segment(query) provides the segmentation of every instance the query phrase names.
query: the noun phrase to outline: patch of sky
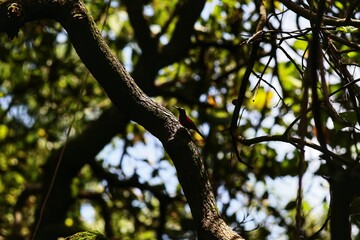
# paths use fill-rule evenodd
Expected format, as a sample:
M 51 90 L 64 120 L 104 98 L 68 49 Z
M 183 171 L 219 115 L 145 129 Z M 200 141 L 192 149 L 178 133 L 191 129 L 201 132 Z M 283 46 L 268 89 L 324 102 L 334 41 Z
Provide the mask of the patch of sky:
M 150 24 L 150 29 L 152 33 L 152 34 L 156 35 L 156 34 L 160 33 L 161 29 L 161 26 L 157 24 L 152 24 L 151 26 Z
M 166 160 L 162 160 L 164 153 L 163 147 L 159 141 L 149 133 L 144 134 L 146 144 L 142 143 L 137 143 L 132 147 L 128 147 L 126 153 L 123 157 L 121 168 L 119 167 L 121 156 L 122 158 L 124 147 L 124 141 L 118 138 L 114 139 L 111 144 L 109 144 L 98 154 L 97 159 L 103 159 L 103 166 L 110 169 L 111 172 L 127 177 L 131 177 L 136 172 L 139 176 L 141 182 L 147 182 L 152 185 L 164 184 L 166 190 L 169 195 L 175 195 L 178 184 L 178 181 L 175 168 Z M 157 176 L 153 176 L 153 169 L 159 169 Z
M 347 65 L 347 68 L 348 70 L 351 74 L 353 78 L 353 79 L 357 79 L 360 78 L 360 69 L 358 65 L 356 64 L 352 65 Z
M 252 1 L 251 3 L 243 5 L 242 8 L 244 13 L 243 18 L 244 19 L 250 19 L 252 16 L 254 12 L 256 12 L 256 7 L 254 3 Z M 245 29 L 249 31 L 250 31 L 252 27 L 252 25 L 251 25 L 253 21 L 247 21 L 243 23 L 244 30 Z M 257 18 L 258 15 L 256 13 L 256 18 Z M 253 19 L 256 21 L 258 19 Z
M 133 66 L 132 56 L 134 53 L 134 52 L 140 55 L 141 54 L 141 50 L 137 43 L 131 42 L 125 46 L 122 51 L 123 61 L 123 63 L 128 72 L 132 72 L 133 70 L 134 64 Z
M 220 211 L 222 211 L 225 204 L 228 204 L 230 200 L 230 196 L 228 191 L 226 190 L 224 185 L 222 185 L 218 187 L 217 192 L 217 197 L 216 195 L 217 203 L 218 207 Z
M 5 97 L 1 97 L 0 100 L 0 105 L 1 109 L 7 109 L 9 106 L 12 100 L 12 97 L 10 96 L 3 96 Z
M 96 212 L 94 208 L 91 204 L 87 203 L 83 203 L 85 204 L 81 204 L 80 211 L 81 216 L 84 221 L 85 221 L 90 225 L 95 224 L 96 214 Z
M 167 36 L 163 35 L 162 35 L 159 40 L 161 41 L 159 42 L 163 45 L 165 45 L 169 43 L 169 38 Z
M 119 1 L 112 1 L 110 0 L 110 7 L 115 8 L 119 7 L 120 5 Z
M 143 9 L 143 11 L 144 15 L 150 17 L 154 15 L 154 10 L 152 6 L 153 5 L 145 5 Z
M 18 105 L 16 106 L 12 106 L 9 112 L 8 113 L 8 117 L 11 119 L 15 119 L 23 124 L 28 128 L 31 128 L 35 122 L 35 120 L 28 112 L 29 108 L 25 105 Z
M 211 0 L 206 2 L 204 7 L 201 13 L 201 18 L 206 21 L 209 19 L 210 15 L 214 12 L 214 8 L 220 4 L 221 4 L 221 1 L 219 0 Z
M 58 33 L 56 37 L 56 42 L 60 44 L 62 44 L 68 41 L 68 36 L 66 32 L 64 31 L 62 31 Z

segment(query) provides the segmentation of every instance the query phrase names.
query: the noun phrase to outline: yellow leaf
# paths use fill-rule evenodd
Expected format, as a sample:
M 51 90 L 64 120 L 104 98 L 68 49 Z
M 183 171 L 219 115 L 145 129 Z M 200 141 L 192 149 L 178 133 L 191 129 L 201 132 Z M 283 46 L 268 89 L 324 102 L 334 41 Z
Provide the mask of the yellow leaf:
M 0 125 L 0 140 L 4 140 L 7 136 L 9 131 L 8 127 L 5 125 Z
M 73 219 L 69 218 L 66 218 L 65 223 L 66 226 L 69 227 L 73 226 L 74 222 L 73 223 Z
M 46 132 L 45 129 L 41 128 L 39 128 L 37 132 L 37 134 L 39 137 L 43 137 L 46 136 Z
M 269 108 L 270 106 L 270 104 L 274 94 L 272 91 L 266 92 L 265 91 L 263 88 L 259 88 L 254 94 L 252 100 L 249 104 L 248 108 L 254 110 L 262 110 L 264 107 Z

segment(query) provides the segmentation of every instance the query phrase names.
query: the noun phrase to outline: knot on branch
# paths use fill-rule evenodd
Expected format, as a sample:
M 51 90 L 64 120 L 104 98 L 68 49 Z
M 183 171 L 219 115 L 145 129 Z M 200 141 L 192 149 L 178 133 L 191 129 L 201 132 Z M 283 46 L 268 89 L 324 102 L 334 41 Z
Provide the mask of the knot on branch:
M 8 9 L 7 14 L 10 19 L 15 19 L 15 20 L 20 18 L 23 17 L 24 13 L 22 8 L 20 4 L 16 3 L 12 3 L 8 6 L 7 11 Z
M 83 8 L 85 7 L 78 2 L 76 2 L 73 7 L 71 12 L 71 16 L 75 19 L 77 20 L 81 20 L 85 19 L 87 15 L 86 14 L 86 9 Z
M 11 26 L 8 28 L 6 32 L 9 38 L 12 39 L 18 35 L 19 30 L 23 23 L 25 16 L 24 11 L 22 7 L 19 3 L 14 2 L 14 3 L 9 4 L 7 8 L 7 17 L 9 18 Z

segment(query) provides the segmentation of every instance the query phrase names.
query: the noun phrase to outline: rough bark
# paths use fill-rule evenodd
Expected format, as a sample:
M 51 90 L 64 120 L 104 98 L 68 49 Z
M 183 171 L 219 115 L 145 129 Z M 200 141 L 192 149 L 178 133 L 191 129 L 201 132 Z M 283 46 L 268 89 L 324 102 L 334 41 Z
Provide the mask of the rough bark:
M 354 198 L 355 197 L 360 195 L 360 191 L 358 187 L 360 183 L 360 164 L 355 164 L 347 169 L 343 169 L 341 166 L 336 165 L 331 162 L 328 162 L 328 165 L 331 172 L 331 176 L 329 179 L 331 194 L 330 217 L 330 221 L 331 239 L 334 240 L 340 239 L 349 240 L 351 239 L 351 223 L 350 219 L 351 213 L 351 205 Z
M 351 240 L 351 232 L 350 215 L 349 217 L 350 211 L 350 206 L 352 198 L 351 189 L 353 187 L 349 181 L 348 182 L 349 178 L 345 176 L 340 176 L 341 179 L 337 179 L 330 183 L 332 196 L 331 204 L 330 208 L 331 208 L 330 222 L 331 232 L 331 240 L 341 239 L 346 240 Z
M 199 239 L 243 239 L 229 227 L 228 227 L 219 215 L 206 171 L 196 147 L 187 131 L 182 127 L 174 116 L 165 108 L 156 103 L 144 94 L 111 51 L 102 38 L 94 22 L 81 1 L 59 0 L 25 0 L 21 1 L 0 1 L 0 31 L 5 32 L 11 37 L 15 36 L 19 28 L 27 21 L 49 18 L 59 21 L 66 30 L 79 56 L 95 78 L 100 83 L 115 106 L 124 114 L 144 127 L 161 141 L 176 167 L 179 179 L 191 209 L 195 225 L 198 231 Z

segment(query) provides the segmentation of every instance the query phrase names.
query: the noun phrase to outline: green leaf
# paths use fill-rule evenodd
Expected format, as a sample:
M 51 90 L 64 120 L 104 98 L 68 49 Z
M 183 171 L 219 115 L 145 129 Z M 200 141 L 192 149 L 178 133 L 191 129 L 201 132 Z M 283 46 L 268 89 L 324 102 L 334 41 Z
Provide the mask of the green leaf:
M 355 125 L 357 124 L 357 119 L 356 112 L 354 111 L 349 111 L 345 112 L 339 113 L 340 116 L 349 123 Z
M 344 3 L 341 1 L 335 1 L 334 4 L 338 9 L 343 10 L 344 8 Z
M 301 39 L 297 39 L 296 41 L 295 39 L 294 45 L 293 45 L 296 49 L 305 51 L 306 50 L 308 46 L 308 42 Z
M 296 88 L 296 89 L 301 88 L 302 84 L 301 80 L 300 79 L 300 75 L 296 68 L 295 67 L 291 62 L 287 62 L 285 63 L 281 63 L 278 65 L 279 69 L 279 76 L 285 89 L 289 91 L 290 91 Z
M 351 26 L 340 26 L 342 27 L 337 27 L 336 30 L 344 33 L 354 33 L 359 32 L 359 29 L 355 27 Z
M 82 232 L 79 232 L 73 235 L 66 238 L 64 239 L 67 240 L 108 240 L 108 238 L 107 238 L 98 231 L 86 231 Z

